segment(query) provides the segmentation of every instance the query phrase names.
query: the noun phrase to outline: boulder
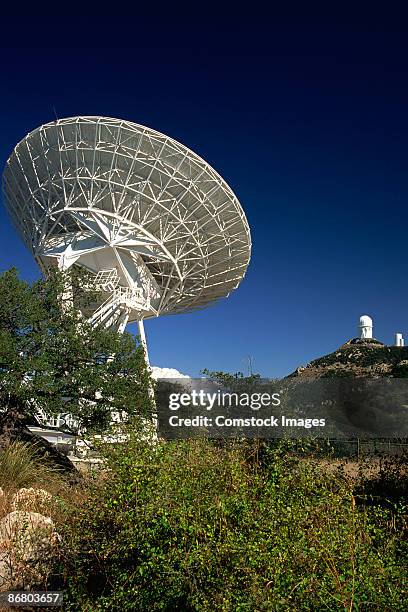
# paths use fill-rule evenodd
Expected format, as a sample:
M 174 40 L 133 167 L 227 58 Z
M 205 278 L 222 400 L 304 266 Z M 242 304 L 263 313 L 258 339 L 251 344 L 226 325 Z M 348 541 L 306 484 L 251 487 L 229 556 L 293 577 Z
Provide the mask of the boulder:
M 22 589 L 28 587 L 41 586 L 46 584 L 47 578 L 51 574 L 53 562 L 58 555 L 60 539 L 51 518 L 35 512 L 17 510 L 10 513 L 0 521 L 0 590 Z
M 2 552 L 0 549 L 0 592 L 6 591 L 12 589 L 12 576 L 11 563 L 10 558 L 7 552 Z
M 48 510 L 53 499 L 52 495 L 46 490 L 39 488 L 34 488 L 22 488 L 14 494 L 12 501 L 12 510 Z

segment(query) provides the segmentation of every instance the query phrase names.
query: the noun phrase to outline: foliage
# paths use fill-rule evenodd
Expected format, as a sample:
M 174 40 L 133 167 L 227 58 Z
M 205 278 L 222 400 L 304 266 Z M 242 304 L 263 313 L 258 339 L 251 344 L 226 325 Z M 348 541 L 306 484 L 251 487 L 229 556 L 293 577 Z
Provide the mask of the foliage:
M 11 491 L 19 489 L 23 487 L 30 487 L 34 484 L 39 485 L 46 484 L 60 479 L 60 471 L 53 465 L 42 458 L 36 449 L 34 445 L 21 443 L 16 441 L 7 446 L 0 454 L 0 487 L 7 491 Z
M 240 392 L 244 392 L 256 386 L 261 382 L 261 378 L 259 374 L 253 374 L 246 376 L 241 372 L 237 372 L 233 374 L 220 371 L 211 371 L 206 368 L 201 372 L 210 380 L 232 391 Z
M 68 602 L 67 610 L 221 610 L 226 611 L 283 610 L 399 610 L 404 608 L 404 547 L 397 526 L 401 528 L 403 507 L 356 504 L 351 480 L 342 473 L 328 470 L 318 459 L 300 457 L 292 453 L 290 442 L 261 451 L 269 457 L 260 466 L 258 442 L 232 442 L 222 447 L 200 440 L 145 445 L 133 435 L 126 445 L 111 447 L 107 453 L 110 470 L 102 484 L 95 485 L 87 503 L 79 508 L 63 532 L 67 555 L 64 566 Z
M 202 372 L 212 383 L 229 392 L 234 393 L 251 393 L 258 392 L 272 394 L 281 390 L 282 386 L 282 382 L 280 379 L 262 378 L 258 373 L 252 373 L 246 376 L 241 372 L 237 372 L 233 374 L 221 371 L 211 371 L 205 368 Z
M 77 270 L 64 273 L 56 271 L 45 280 L 41 279 L 30 285 L 19 278 L 15 268 L 0 275 L 0 404 L 3 414 L 9 412 L 23 419 L 41 409 L 48 414 L 69 413 L 75 417 L 81 426 L 91 430 L 104 430 L 110 422 L 112 409 L 125 412 L 129 415 L 139 412 L 149 413 L 151 409 L 148 391 L 150 376 L 145 364 L 143 349 L 130 334 L 120 335 L 113 331 L 92 326 L 81 314 L 77 307 L 79 299 L 85 307 L 94 299 L 89 276 L 86 272 Z

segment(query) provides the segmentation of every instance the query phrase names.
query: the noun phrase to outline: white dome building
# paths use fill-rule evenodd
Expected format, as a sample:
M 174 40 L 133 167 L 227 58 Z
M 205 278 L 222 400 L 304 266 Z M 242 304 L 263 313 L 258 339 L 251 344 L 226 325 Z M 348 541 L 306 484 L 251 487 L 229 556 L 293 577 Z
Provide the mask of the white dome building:
M 360 338 L 363 339 L 372 339 L 373 337 L 373 321 L 371 317 L 367 315 L 363 315 L 360 317 L 359 324 L 359 330 Z

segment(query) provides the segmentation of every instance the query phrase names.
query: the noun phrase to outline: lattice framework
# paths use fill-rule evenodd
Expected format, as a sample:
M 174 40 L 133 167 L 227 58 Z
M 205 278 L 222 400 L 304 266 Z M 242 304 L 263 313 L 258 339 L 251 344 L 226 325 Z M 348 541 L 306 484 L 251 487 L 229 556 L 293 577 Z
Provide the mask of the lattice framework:
M 157 315 L 193 311 L 229 294 L 242 280 L 249 262 L 251 246 L 249 227 L 244 213 L 234 193 L 221 177 L 201 158 L 178 142 L 149 128 L 122 120 L 100 117 L 74 117 L 48 123 L 30 133 L 16 147 L 8 160 L 3 179 L 4 192 L 8 209 L 21 235 L 44 270 L 53 264 L 65 269 L 76 263 L 96 273 L 117 270 L 120 286 L 141 290 L 145 301 L 119 304 L 116 319 L 122 318 L 126 308 L 126 320 L 138 320 Z M 100 307 L 108 298 L 104 295 Z

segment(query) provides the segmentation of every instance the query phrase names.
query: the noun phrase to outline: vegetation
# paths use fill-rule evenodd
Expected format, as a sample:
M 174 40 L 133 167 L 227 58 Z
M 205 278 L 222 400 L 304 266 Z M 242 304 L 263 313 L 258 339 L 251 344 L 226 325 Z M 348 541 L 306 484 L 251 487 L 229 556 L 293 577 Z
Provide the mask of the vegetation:
M 316 441 L 262 443 L 258 441 L 223 440 L 216 443 L 203 440 L 165 442 L 146 440 L 144 417 L 151 414 L 150 380 L 140 345 L 133 337 L 93 328 L 78 314 L 77 303 L 93 299 L 88 276 L 74 270 L 70 277 L 57 272 L 49 279 L 29 285 L 20 280 L 14 269 L 0 276 L 0 523 L 13 507 L 16 491 L 24 487 L 43 488 L 53 501 L 47 507 L 58 533 L 55 567 L 39 587 L 65 590 L 64 609 L 85 612 L 138 610 L 250 612 L 254 611 L 403 610 L 406 599 L 407 535 L 406 511 L 407 473 L 406 457 L 386 465 L 357 463 L 353 469 L 326 455 Z M 87 431 L 107 432 L 112 410 L 124 411 L 132 421 L 128 425 L 126 443 L 100 442 L 100 453 L 106 459 L 99 472 L 76 481 L 65 479 L 49 460 L 45 462 L 36 446 L 19 442 L 1 443 L 6 429 L 16 429 L 40 409 L 49 414 L 70 412 Z M 248 377 L 205 371 L 212 381 L 237 391 L 249 391 L 261 381 L 256 373 Z M 167 394 L 167 386 L 158 389 L 158 400 Z M 1 541 L 0 553 L 11 543 Z
M 112 410 L 123 411 L 130 416 L 136 413 L 150 414 L 151 408 L 148 391 L 150 376 L 145 364 L 143 349 L 131 334 L 120 335 L 112 331 L 91 326 L 80 313 L 76 306 L 79 299 L 84 303 L 93 299 L 89 275 L 77 270 L 65 273 L 57 271 L 46 280 L 40 280 L 31 285 L 19 279 L 16 269 L 12 269 L 0 275 L 0 432 L 7 422 L 10 428 L 41 410 L 50 415 L 68 413 L 76 419 L 79 427 L 86 427 L 87 431 L 105 431 L 110 423 Z
M 363 610 L 402 610 L 405 602 L 404 586 L 406 559 L 404 507 L 401 498 L 383 505 L 381 498 L 367 497 L 361 484 L 358 497 L 355 492 L 356 482 L 343 471 L 330 469 L 312 456 L 306 459 L 292 452 L 290 443 L 271 449 L 254 442 L 232 442 L 221 447 L 202 440 L 160 443 L 154 446 L 141 443 L 134 435 L 126 446 L 106 450 L 110 471 L 103 482 L 94 483 L 87 501 L 73 515 L 64 532 L 67 554 L 63 567 L 71 610 Z
M 0 487 L 9 492 L 13 492 L 23 487 L 42 486 L 49 486 L 51 482 L 61 481 L 61 477 L 60 470 L 52 463 L 43 459 L 35 446 L 27 443 L 13 442 L 4 449 L 0 454 Z

